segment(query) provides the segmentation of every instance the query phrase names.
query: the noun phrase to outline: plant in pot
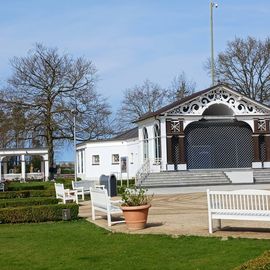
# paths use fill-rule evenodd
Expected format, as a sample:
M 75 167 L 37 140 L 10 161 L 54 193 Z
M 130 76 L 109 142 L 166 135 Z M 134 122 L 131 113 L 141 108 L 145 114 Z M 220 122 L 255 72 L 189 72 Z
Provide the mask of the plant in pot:
M 148 195 L 146 194 L 146 190 L 142 188 L 138 188 L 134 187 L 135 188 L 131 188 L 125 189 L 125 190 L 122 194 L 122 201 L 121 208 L 123 212 L 127 226 L 129 230 L 139 230 L 145 228 L 145 227 L 147 220 L 148 215 L 148 211 L 151 206 L 150 202 L 152 201 L 153 195 Z

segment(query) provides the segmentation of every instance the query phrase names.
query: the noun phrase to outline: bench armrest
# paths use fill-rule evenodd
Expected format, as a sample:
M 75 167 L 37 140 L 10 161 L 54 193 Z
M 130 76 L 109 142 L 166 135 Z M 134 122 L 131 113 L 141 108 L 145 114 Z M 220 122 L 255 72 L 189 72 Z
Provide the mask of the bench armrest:
M 74 190 L 78 190 L 76 191 L 81 192 L 83 193 L 84 191 L 84 187 L 74 187 Z
M 77 190 L 66 189 L 64 190 L 66 194 L 67 193 L 69 195 L 76 195 L 77 197 Z
M 120 200 L 111 200 L 109 201 L 113 204 L 120 204 L 124 201 Z

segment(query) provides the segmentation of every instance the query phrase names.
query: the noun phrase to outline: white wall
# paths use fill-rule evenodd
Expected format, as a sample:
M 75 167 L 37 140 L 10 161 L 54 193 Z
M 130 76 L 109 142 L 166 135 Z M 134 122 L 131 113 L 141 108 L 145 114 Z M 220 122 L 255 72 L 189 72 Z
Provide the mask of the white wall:
M 82 146 L 77 147 L 77 150 L 80 150 L 80 147 L 85 148 L 84 161 L 84 174 L 78 173 L 78 177 L 88 180 L 99 180 L 99 177 L 103 174 L 108 175 L 112 174 L 112 173 L 116 175 L 117 179 L 120 179 L 121 174 L 121 157 L 127 157 L 127 173 L 123 173 L 122 176 L 123 179 L 135 177 L 136 173 L 138 169 L 138 150 L 139 144 L 137 139 L 132 140 L 124 141 L 105 141 L 93 142 L 87 143 Z M 112 154 L 119 154 L 119 164 L 112 164 Z M 94 165 L 92 161 L 92 155 L 99 155 L 100 162 L 98 165 Z

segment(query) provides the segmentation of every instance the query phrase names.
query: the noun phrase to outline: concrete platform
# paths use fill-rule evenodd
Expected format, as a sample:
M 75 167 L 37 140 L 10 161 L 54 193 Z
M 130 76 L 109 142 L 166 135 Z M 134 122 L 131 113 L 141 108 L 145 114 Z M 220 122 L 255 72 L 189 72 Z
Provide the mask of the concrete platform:
M 106 217 L 101 213 L 101 215 L 94 223 L 91 219 L 90 201 L 83 202 L 80 207 L 80 211 L 79 215 L 99 226 L 112 231 L 117 232 L 137 234 L 165 234 L 172 235 L 176 237 L 180 235 L 214 236 L 221 237 L 238 237 L 251 238 L 270 239 L 270 222 L 244 221 L 222 221 L 222 230 L 218 231 L 211 235 L 208 232 L 207 200 L 205 191 L 208 187 L 190 187 L 188 188 L 181 188 L 178 190 L 175 188 L 165 189 L 167 188 L 149 190 L 149 193 L 155 193 L 151 209 L 150 207 L 147 227 L 143 230 L 133 232 L 129 232 L 125 224 L 119 224 L 113 225 L 110 229 L 107 225 Z M 250 189 L 270 189 L 270 185 L 263 184 L 265 185 L 239 185 L 235 186 L 233 185 L 221 187 L 222 186 L 214 187 L 212 186 L 208 188 L 215 190 Z

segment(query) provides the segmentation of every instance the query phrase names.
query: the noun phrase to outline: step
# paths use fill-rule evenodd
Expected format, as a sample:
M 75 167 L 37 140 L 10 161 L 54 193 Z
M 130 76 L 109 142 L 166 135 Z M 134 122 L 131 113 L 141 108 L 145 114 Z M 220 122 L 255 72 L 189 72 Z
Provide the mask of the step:
M 154 173 L 150 173 L 142 184 L 142 186 L 147 187 L 164 187 L 169 186 L 167 187 L 186 186 L 196 186 L 219 185 L 225 185 L 231 183 L 227 176 L 225 175 L 223 171 L 201 170 L 197 171 L 167 171 Z

